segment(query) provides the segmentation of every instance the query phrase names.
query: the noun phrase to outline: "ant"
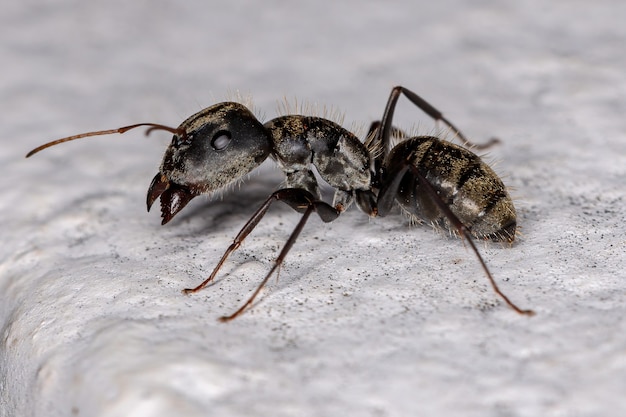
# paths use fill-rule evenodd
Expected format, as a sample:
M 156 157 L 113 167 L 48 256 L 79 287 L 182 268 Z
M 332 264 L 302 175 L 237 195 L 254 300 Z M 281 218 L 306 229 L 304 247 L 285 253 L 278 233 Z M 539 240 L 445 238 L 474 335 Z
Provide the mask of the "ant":
M 513 242 L 516 234 L 516 212 L 512 201 L 503 183 L 491 168 L 467 148 L 485 148 L 499 141 L 495 138 L 482 145 L 473 144 L 438 110 L 415 93 L 399 85 L 392 89 L 381 120 L 372 124 L 364 144 L 352 132 L 325 118 L 299 115 L 283 115 L 262 124 L 246 106 L 235 102 L 224 102 L 208 107 L 189 117 L 177 128 L 151 123 L 141 123 L 114 129 L 84 133 L 50 142 L 28 152 L 27 157 L 51 146 L 85 137 L 122 133 L 138 127 L 147 126 L 146 136 L 154 130 L 164 130 L 173 134 L 172 142 L 167 148 L 160 168 L 150 184 L 147 195 L 147 210 L 160 198 L 162 224 L 166 224 L 196 196 L 216 192 L 241 179 L 270 156 L 287 176 L 282 188 L 270 195 L 254 213 L 233 240 L 208 278 L 196 287 L 183 290 L 185 294 L 195 293 L 212 282 L 228 257 L 254 229 L 275 201 L 281 201 L 302 215 L 269 271 L 246 302 L 232 314 L 219 319 L 224 322 L 232 320 L 250 307 L 271 276 L 278 270 L 313 212 L 324 222 L 332 222 L 354 203 L 362 211 L 370 216 L 387 216 L 396 202 L 415 222 L 428 221 L 446 228 L 463 239 L 470 245 L 493 289 L 513 310 L 524 315 L 533 315 L 534 311 L 518 308 L 499 288 L 472 239 Z M 410 137 L 391 125 L 397 102 L 401 94 L 435 120 L 445 123 L 453 134 L 464 142 L 465 148 L 433 136 Z M 335 190 L 332 204 L 323 201 L 312 167 Z

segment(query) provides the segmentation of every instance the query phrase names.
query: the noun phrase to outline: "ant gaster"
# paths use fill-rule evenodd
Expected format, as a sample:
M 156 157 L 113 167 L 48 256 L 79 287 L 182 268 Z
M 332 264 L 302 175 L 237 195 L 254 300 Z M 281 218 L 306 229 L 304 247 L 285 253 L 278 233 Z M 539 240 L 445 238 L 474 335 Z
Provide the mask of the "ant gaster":
M 148 126 L 147 134 L 154 130 L 167 130 L 175 135 L 166 151 L 160 168 L 149 187 L 147 197 L 147 209 L 160 197 L 162 224 L 166 224 L 196 196 L 216 192 L 241 179 L 270 156 L 287 176 L 282 188 L 270 195 L 243 227 L 207 279 L 195 288 L 182 290 L 187 294 L 199 291 L 212 281 L 230 254 L 235 251 L 258 224 L 274 201 L 283 202 L 303 214 L 270 270 L 246 302 L 231 315 L 222 317 L 220 321 L 228 321 L 238 316 L 250 306 L 274 272 L 279 269 L 313 211 L 325 222 L 332 222 L 354 202 L 360 210 L 371 216 L 386 216 L 396 202 L 413 219 L 443 226 L 466 241 L 475 253 L 495 292 L 519 314 L 532 315 L 534 311 L 520 309 L 501 292 L 472 239 L 513 242 L 516 231 L 516 214 L 512 201 L 503 183 L 490 167 L 469 150 L 433 136 L 408 137 L 392 125 L 393 114 L 398 100 L 402 94 L 435 120 L 443 122 L 467 146 L 476 148 L 487 147 L 498 140 L 494 139 L 484 145 L 474 145 L 433 106 L 408 89 L 400 86 L 393 88 L 381 120 L 372 124 L 366 142 L 362 143 L 352 132 L 325 118 L 299 115 L 280 116 L 263 124 L 242 104 L 231 102 L 215 104 L 189 117 L 177 128 L 151 123 L 137 124 L 116 129 L 79 134 L 45 144 L 27 153 L 28 157 L 50 146 L 84 137 L 121 133 L 142 126 Z M 323 201 L 312 167 L 335 190 L 332 204 Z M 394 137 L 401 142 L 393 146 Z

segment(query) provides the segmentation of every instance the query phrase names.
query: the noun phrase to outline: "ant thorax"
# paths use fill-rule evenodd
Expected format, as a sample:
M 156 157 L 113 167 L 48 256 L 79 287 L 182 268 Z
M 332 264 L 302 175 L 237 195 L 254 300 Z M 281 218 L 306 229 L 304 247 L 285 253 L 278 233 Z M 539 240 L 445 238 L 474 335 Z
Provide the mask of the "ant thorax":
M 272 157 L 286 176 L 284 188 L 302 188 L 321 199 L 321 194 L 312 167 L 316 169 L 322 179 L 336 190 L 333 202 L 333 206 L 342 211 L 348 208 L 353 200 L 353 192 L 357 190 L 371 190 L 370 156 L 362 142 L 352 133 L 336 123 L 324 118 L 311 116 L 290 115 L 276 118 L 266 123 L 265 127 L 270 131 L 273 144 Z

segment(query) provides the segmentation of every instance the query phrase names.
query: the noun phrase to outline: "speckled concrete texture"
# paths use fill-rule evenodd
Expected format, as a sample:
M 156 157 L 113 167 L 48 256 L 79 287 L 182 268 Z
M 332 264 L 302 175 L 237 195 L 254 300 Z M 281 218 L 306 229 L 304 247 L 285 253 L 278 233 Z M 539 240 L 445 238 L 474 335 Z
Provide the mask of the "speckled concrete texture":
M 0 105 L 2 188 L 0 203 L 0 416 L 422 416 L 626 416 L 626 239 L 625 235 L 626 111 L 626 4 L 612 1 L 344 2 L 221 2 L 30 0 L 4 3 L 0 17 Z M 227 325 L 215 319 L 238 308 L 264 275 L 300 217 L 289 208 L 277 204 L 227 263 L 215 284 L 192 297 L 179 291 L 203 281 L 254 209 L 282 182 L 281 173 L 268 161 L 240 187 L 215 199 L 197 198 L 168 225 L 161 227 L 158 209 L 146 214 L 145 193 L 170 139 L 163 131 L 145 138 L 141 131 L 65 144 L 25 160 L 26 151 L 47 141 L 72 134 L 142 122 L 155 122 L 176 126 L 190 114 L 239 92 L 252 95 L 257 113 L 269 120 L 284 97 L 340 108 L 348 128 L 380 118 L 392 85 L 405 85 L 429 100 L 477 143 L 496 135 L 503 141 L 486 155 L 513 191 L 523 235 L 512 247 L 480 243 L 479 248 L 502 290 L 517 303 L 538 312 L 534 318 L 523 317 L 508 309 L 491 290 L 476 259 L 460 240 L 409 223 L 401 214 L 371 220 L 354 208 L 329 225 L 313 217 L 289 255 L 277 281 L 273 279 L 252 310 Z M 400 127 L 430 134 L 436 125 L 403 99 L 396 120 Z

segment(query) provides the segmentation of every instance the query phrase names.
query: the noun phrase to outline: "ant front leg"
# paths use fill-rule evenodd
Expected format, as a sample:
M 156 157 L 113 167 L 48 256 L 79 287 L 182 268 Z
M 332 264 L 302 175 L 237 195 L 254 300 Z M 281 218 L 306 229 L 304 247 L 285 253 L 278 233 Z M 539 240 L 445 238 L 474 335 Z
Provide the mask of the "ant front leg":
M 297 211 L 304 214 L 291 234 L 282 250 L 274 262 L 273 266 L 247 301 L 236 311 L 232 315 L 220 317 L 220 321 L 225 322 L 233 319 L 245 311 L 253 302 L 274 272 L 279 269 L 303 228 L 311 214 L 315 211 L 324 222 L 331 222 L 339 216 L 340 212 L 326 203 L 317 199 L 307 190 L 291 188 L 278 190 L 271 195 L 252 216 L 237 235 L 218 263 L 209 277 L 195 288 L 182 290 L 186 294 L 195 293 L 213 281 L 216 275 L 230 254 L 235 251 L 258 224 L 274 201 L 282 201 Z
M 441 121 L 449 127 L 455 135 L 461 139 L 466 147 L 480 150 L 485 149 L 500 141 L 496 138 L 491 138 L 486 144 L 476 144 L 468 140 L 466 136 L 455 126 L 449 120 L 443 116 L 442 112 L 437 109 L 421 97 L 407 88 L 401 86 L 397 86 L 392 89 L 382 118 L 380 122 L 383 131 L 379 130 L 370 140 L 379 144 L 383 147 L 384 156 L 388 153 L 391 148 L 389 141 L 393 128 L 391 123 L 397 102 L 401 93 L 415 105 L 436 121 Z

